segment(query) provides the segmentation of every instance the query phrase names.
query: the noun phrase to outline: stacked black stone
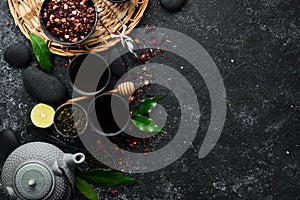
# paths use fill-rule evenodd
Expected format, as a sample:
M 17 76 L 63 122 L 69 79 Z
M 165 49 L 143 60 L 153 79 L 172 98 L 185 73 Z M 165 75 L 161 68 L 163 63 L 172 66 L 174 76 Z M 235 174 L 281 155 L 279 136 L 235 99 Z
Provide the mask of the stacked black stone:
M 162 6 L 166 9 L 173 12 L 179 11 L 185 2 L 187 0 L 160 0 Z
M 26 67 L 30 63 L 32 59 L 32 55 L 30 49 L 27 47 L 22 43 L 18 43 L 8 47 L 4 53 L 4 58 L 7 62 L 13 66 L 18 68 L 22 68 Z

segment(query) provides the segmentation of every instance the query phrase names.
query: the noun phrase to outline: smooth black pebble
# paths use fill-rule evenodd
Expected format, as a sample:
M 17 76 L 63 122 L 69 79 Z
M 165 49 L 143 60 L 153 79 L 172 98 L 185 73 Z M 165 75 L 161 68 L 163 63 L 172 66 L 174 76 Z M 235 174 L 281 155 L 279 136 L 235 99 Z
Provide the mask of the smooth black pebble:
M 166 9 L 173 12 L 178 11 L 179 11 L 185 2 L 187 0 L 160 0 L 162 6 Z
M 5 129 L 0 132 L 0 157 L 2 161 L 5 161 L 8 156 L 18 147 L 20 146 L 20 144 L 15 134 L 15 132 L 9 129 Z
M 29 67 L 23 71 L 23 82 L 26 89 L 30 95 L 38 100 L 39 102 L 54 105 L 58 104 L 67 99 L 67 89 L 65 85 L 58 79 L 54 76 L 44 72 L 38 68 L 36 67 L 30 66 L 32 67 Z
M 27 66 L 31 62 L 32 58 L 31 52 L 30 50 L 26 45 L 22 43 L 17 43 L 19 44 L 15 44 L 7 48 L 4 53 L 4 59 L 10 64 L 15 67 L 19 68 L 23 68 Z

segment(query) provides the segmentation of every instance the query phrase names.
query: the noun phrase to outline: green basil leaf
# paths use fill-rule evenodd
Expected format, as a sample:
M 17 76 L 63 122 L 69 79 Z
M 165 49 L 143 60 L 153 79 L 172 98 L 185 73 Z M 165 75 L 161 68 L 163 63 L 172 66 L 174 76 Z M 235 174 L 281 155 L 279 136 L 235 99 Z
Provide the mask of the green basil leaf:
M 142 131 L 147 132 L 159 132 L 167 134 L 165 133 L 168 133 L 160 129 L 156 123 L 150 118 L 142 116 L 138 116 L 140 117 L 137 117 L 133 119 L 131 119 L 131 120 L 136 127 Z
M 136 106 L 133 110 L 132 115 L 137 117 L 140 116 L 147 114 L 149 114 L 157 104 L 157 102 L 166 96 L 167 95 L 163 95 L 163 96 L 155 98 L 154 97 L 150 98 L 146 98 L 142 100 L 141 100 L 140 104 Z
M 35 55 L 39 63 L 42 70 L 49 72 L 51 72 L 52 63 L 51 62 L 51 53 L 47 45 L 43 39 L 42 39 L 37 35 L 33 33 L 30 34 L 30 39 L 33 49 Z
M 115 171 L 111 171 L 100 169 L 92 169 L 92 170 L 80 172 L 77 173 L 76 176 L 82 179 L 87 181 L 87 182 L 96 186 L 112 187 L 122 185 L 127 185 L 127 184 L 135 182 L 136 180 L 132 178 L 130 178 L 126 176 L 121 173 Z
M 80 178 L 76 177 L 76 185 L 79 190 L 84 196 L 90 200 L 98 200 L 98 198 L 97 194 L 90 184 L 88 183 L 84 180 Z

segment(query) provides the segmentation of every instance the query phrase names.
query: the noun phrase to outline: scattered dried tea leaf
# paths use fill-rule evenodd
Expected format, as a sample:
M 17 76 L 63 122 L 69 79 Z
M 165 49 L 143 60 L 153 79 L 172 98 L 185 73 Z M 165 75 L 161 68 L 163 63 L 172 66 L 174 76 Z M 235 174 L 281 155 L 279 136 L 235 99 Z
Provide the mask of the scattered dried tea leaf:
M 144 72 L 147 71 L 147 66 L 145 65 L 142 69 Z
M 139 39 L 135 38 L 137 39 L 134 39 L 135 43 L 138 44 L 140 43 Z

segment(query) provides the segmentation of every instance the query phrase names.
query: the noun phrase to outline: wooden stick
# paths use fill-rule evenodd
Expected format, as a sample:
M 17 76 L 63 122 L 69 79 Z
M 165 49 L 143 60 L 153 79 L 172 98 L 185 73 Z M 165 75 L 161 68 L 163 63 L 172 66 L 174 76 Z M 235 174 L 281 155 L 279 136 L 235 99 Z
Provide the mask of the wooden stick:
M 102 94 L 107 94 L 118 93 L 123 96 L 131 95 L 135 91 L 135 87 L 133 83 L 134 82 L 122 82 L 124 83 L 120 83 L 117 87 L 117 89 L 111 90 L 104 93 Z M 89 98 L 91 98 L 88 96 L 82 96 L 80 97 L 68 100 L 64 103 L 72 103 L 88 99 Z
M 87 96 L 82 96 L 80 97 L 79 97 L 72 99 L 66 101 L 65 103 L 72 103 L 80 101 L 85 100 L 91 97 Z

